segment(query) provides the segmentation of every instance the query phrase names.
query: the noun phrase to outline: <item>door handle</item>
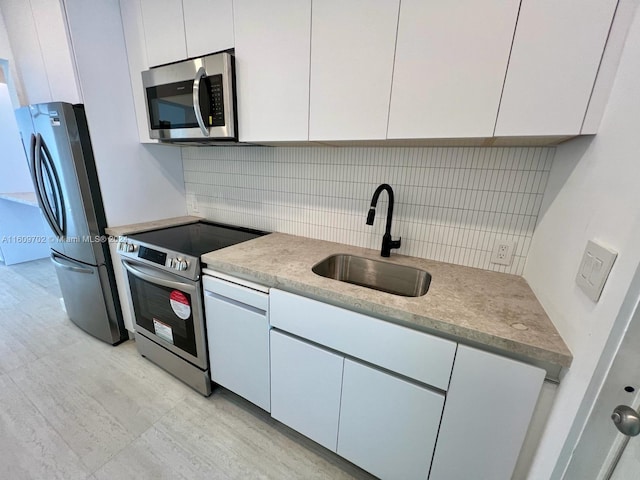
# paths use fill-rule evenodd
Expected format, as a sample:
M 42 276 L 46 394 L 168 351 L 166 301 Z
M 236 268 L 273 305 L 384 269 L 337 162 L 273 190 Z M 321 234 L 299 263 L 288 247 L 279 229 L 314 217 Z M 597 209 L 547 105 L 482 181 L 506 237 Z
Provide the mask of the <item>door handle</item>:
M 56 255 L 52 253 L 51 255 L 51 259 L 54 264 L 64 269 L 78 273 L 89 274 L 93 274 L 93 270 L 75 263 L 68 260 L 64 260 Z
M 148 282 L 166 287 L 189 292 L 194 294 L 197 290 L 195 286 L 183 282 L 175 281 L 159 272 L 137 265 L 135 266 L 131 263 L 123 259 L 122 263 L 126 270 L 136 277 Z
M 200 67 L 197 72 L 195 77 L 192 91 L 193 93 L 193 98 L 194 110 L 197 122 L 200 128 L 203 135 L 209 137 L 209 129 L 205 124 L 202 116 L 200 102 L 199 94 L 200 90 L 200 82 L 202 78 L 206 77 L 206 71 L 204 67 Z
M 637 411 L 626 405 L 619 405 L 614 410 L 611 416 L 611 418 L 618 430 L 623 434 L 629 437 L 633 437 L 640 434 L 640 416 Z
M 39 192 L 39 195 L 44 212 L 45 218 L 56 235 L 60 238 L 64 238 L 64 233 L 55 220 L 55 216 L 47 198 L 42 175 L 42 166 L 44 165 L 44 161 L 42 157 L 42 152 L 43 146 L 41 134 L 38 134 L 35 140 L 34 151 L 34 165 L 37 184 L 36 188 Z

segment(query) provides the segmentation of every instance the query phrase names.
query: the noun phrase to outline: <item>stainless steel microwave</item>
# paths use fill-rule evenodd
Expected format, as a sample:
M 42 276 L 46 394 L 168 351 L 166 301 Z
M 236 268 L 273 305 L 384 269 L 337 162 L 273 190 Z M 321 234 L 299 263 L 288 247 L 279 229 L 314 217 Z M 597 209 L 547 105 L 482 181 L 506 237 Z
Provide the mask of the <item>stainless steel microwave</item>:
M 142 80 L 145 91 L 150 138 L 168 142 L 201 143 L 210 143 L 214 141 L 237 141 L 236 107 L 235 103 L 234 60 L 231 53 L 223 52 L 150 69 L 142 73 Z

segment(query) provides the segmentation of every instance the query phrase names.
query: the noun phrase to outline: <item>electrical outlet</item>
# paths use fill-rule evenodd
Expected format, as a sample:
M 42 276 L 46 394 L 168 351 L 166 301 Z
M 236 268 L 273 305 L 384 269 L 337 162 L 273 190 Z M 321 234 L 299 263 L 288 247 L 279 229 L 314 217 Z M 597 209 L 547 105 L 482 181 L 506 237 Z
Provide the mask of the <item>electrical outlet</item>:
M 186 197 L 187 203 L 187 208 L 189 213 L 199 213 L 198 203 L 196 195 L 193 193 L 187 193 Z
M 508 266 L 511 265 L 515 249 L 516 243 L 512 240 L 500 239 L 496 241 L 493 249 L 491 257 L 491 263 L 499 264 Z

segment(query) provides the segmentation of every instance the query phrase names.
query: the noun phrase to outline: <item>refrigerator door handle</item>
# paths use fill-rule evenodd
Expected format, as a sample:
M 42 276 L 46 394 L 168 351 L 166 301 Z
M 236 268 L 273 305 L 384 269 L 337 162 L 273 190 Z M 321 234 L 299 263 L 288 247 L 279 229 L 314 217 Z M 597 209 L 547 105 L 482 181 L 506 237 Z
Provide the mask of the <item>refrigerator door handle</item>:
M 61 188 L 59 178 L 55 169 L 51 163 L 48 149 L 44 143 L 40 133 L 36 138 L 34 150 L 34 161 L 37 186 L 37 190 L 39 191 L 45 216 L 51 228 L 58 237 L 63 238 L 65 234 L 65 219 L 64 202 L 60 194 Z M 60 219 L 54 213 L 46 193 L 42 171 L 43 166 L 46 168 L 55 201 L 60 213 Z M 43 151 L 49 157 L 47 158 L 42 155 Z M 61 225 L 57 221 L 60 220 Z
M 36 136 L 33 134 L 31 134 L 31 138 L 29 154 L 28 160 L 29 160 L 30 171 L 35 190 L 36 195 L 39 201 L 40 205 L 44 205 L 43 201 L 42 196 L 40 189 L 40 183 L 38 179 L 39 177 L 36 170 L 37 169 L 36 156 Z M 48 217 L 46 221 L 49 221 Z
M 48 207 L 45 201 L 42 190 L 41 172 L 39 170 L 39 165 L 38 161 L 39 157 L 36 153 L 38 146 L 38 141 L 36 135 L 31 134 L 30 157 L 29 159 L 31 168 L 31 173 L 36 195 L 41 206 L 43 215 L 48 224 L 55 234 L 59 233 L 56 227 L 48 213 L 47 209 Z
M 81 264 L 72 261 L 59 256 L 54 253 L 51 254 L 51 259 L 53 263 L 62 268 L 78 273 L 93 274 L 93 269 L 86 267 Z

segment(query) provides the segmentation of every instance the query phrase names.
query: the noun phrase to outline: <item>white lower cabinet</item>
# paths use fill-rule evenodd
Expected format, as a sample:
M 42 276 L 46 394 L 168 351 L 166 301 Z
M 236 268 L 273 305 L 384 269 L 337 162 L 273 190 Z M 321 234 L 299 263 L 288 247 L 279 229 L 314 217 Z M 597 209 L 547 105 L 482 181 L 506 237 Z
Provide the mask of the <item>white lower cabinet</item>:
M 383 479 L 423 480 L 427 478 L 435 445 L 444 402 L 444 395 L 346 358 L 344 367 L 337 453 L 371 473 Z
M 335 452 L 337 441 L 344 358 L 327 350 L 272 330 L 270 335 L 271 341 L 271 416 L 327 448 Z
M 469 347 L 460 345 L 457 353 L 430 476 L 430 480 L 511 479 L 545 376 L 543 369 Z
M 293 294 L 271 288 L 269 301 L 271 332 L 271 412 L 273 417 L 382 479 L 461 480 L 478 479 L 507 480 L 511 478 L 531 420 L 545 376 L 543 369 L 517 361 Z
M 206 324 L 212 381 L 234 392 L 265 410 L 270 411 L 269 341 L 268 294 L 236 283 L 205 275 L 203 279 Z

